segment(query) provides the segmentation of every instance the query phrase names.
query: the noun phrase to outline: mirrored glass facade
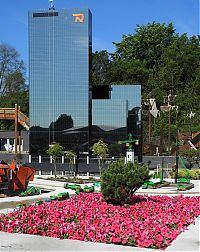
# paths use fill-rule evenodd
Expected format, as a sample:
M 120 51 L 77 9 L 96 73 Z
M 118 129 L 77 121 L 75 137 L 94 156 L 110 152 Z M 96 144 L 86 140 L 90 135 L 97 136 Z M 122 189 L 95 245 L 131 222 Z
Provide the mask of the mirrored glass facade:
M 92 143 L 96 142 L 100 139 L 103 139 L 109 146 L 110 150 L 110 154 L 115 155 L 120 155 L 121 153 L 125 154 L 125 146 L 118 146 L 118 140 L 124 140 L 128 138 L 128 133 L 132 133 L 135 139 L 139 139 L 141 144 L 141 85 L 114 85 L 109 87 L 109 95 L 107 95 L 108 99 L 101 99 L 101 97 L 92 100 Z M 135 146 L 135 151 L 136 155 L 141 155 L 141 150 L 140 146 Z
M 71 9 L 38 11 L 33 11 L 29 12 L 29 68 L 30 90 L 30 154 L 44 154 L 49 145 L 55 142 L 62 144 L 67 149 L 74 149 L 75 147 L 87 151 L 89 147 L 91 118 L 91 97 L 89 94 L 90 72 L 90 62 L 92 50 L 92 18 L 91 13 L 87 8 L 81 9 Z

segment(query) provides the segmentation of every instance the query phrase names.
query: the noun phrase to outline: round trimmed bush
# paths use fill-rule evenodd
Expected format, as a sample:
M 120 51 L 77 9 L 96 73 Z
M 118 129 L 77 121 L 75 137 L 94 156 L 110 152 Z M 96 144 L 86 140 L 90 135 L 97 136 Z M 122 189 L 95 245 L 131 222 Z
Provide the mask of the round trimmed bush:
M 106 201 L 115 205 L 120 205 L 126 203 L 128 203 L 132 197 L 132 196 L 136 190 L 140 188 L 147 179 L 148 181 L 150 177 L 149 175 L 149 171 L 148 167 L 144 165 L 139 165 L 136 161 L 135 163 L 129 162 L 126 164 L 121 160 L 114 163 L 113 163 L 105 170 L 104 171 L 101 176 L 101 191 L 103 196 Z

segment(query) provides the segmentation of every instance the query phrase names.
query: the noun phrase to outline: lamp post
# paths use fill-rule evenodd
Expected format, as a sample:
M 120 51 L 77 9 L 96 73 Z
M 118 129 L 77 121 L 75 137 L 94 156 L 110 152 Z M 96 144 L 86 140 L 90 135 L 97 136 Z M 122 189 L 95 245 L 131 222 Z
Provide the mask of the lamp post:
M 139 145 L 139 141 L 138 139 L 134 139 L 131 133 L 128 134 L 128 138 L 129 139 L 125 140 L 118 141 L 118 144 L 125 144 L 127 148 L 126 153 L 126 163 L 127 161 L 134 162 L 134 153 L 133 142 L 135 145 Z

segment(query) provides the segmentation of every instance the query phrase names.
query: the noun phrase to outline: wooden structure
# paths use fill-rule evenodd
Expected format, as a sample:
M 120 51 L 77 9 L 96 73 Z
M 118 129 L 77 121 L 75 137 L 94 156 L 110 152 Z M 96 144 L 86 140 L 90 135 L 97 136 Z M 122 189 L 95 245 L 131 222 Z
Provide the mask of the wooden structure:
M 29 119 L 24 113 L 20 111 L 20 105 L 19 107 L 16 103 L 15 106 L 15 108 L 0 108 L 0 119 L 5 120 L 14 120 L 15 122 L 15 154 L 18 152 L 17 147 L 17 143 L 19 143 L 19 146 L 21 146 L 21 138 L 18 129 L 18 124 L 22 125 L 22 126 L 28 130 L 29 130 Z M 20 147 L 19 148 L 19 153 L 20 151 Z
M 194 133 L 186 132 L 179 132 L 177 138 L 178 136 L 178 140 L 181 141 L 182 144 L 179 146 L 179 150 L 183 151 L 185 150 L 196 149 L 200 148 L 200 132 L 192 132 Z M 171 155 L 175 155 L 176 151 L 176 149 L 174 148 L 172 148 L 171 153 Z

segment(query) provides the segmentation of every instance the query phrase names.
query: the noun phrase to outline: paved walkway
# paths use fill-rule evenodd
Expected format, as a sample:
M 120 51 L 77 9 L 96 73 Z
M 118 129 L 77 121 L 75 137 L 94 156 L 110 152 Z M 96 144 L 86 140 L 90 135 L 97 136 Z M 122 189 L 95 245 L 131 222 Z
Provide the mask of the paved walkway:
M 136 194 L 142 194 L 159 195 L 157 194 L 162 195 L 164 194 L 169 196 L 182 195 L 180 194 L 187 196 L 200 196 L 200 181 L 198 180 L 191 180 L 190 182 L 194 184 L 194 188 L 191 189 L 186 191 L 177 191 L 177 188 L 175 186 L 163 187 L 155 189 L 145 189 L 139 188 L 136 192 Z M 174 179 L 166 179 L 166 181 L 170 182 L 174 182 Z
M 156 250 L 115 245 L 98 243 L 76 241 L 72 240 L 61 240 L 53 238 L 37 236 L 22 234 L 13 234 L 2 232 L 0 232 L 0 251 L 159 251 L 161 250 Z M 20 201 L 31 203 L 39 199 L 49 199 L 50 195 L 55 195 L 61 192 L 68 191 L 70 195 L 74 195 L 74 191 L 69 189 L 63 189 L 64 182 L 57 182 L 48 180 L 36 179 L 29 185 L 33 185 L 47 190 L 52 190 L 51 192 L 29 197 L 24 197 L 0 198 L 0 213 L 6 213 L 13 210 L 17 203 L 22 202 Z M 200 251 L 199 242 L 200 232 L 199 228 L 200 224 L 200 217 L 196 219 L 195 225 L 189 225 L 188 230 L 180 234 L 177 238 L 165 251 Z M 149 194 L 154 195 L 163 194 L 171 196 L 183 194 L 187 196 L 193 196 L 200 195 L 199 187 L 200 181 L 190 181 L 194 183 L 195 187 L 183 193 L 177 192 L 176 187 L 166 187 L 158 189 L 140 189 L 136 192 L 139 194 Z
M 172 242 L 171 246 L 167 247 L 166 250 L 167 251 L 200 251 L 200 240 L 199 242 L 200 234 L 200 217 L 198 217 L 195 222 L 195 225 L 191 225 L 189 226 L 187 231 L 183 232 Z
M 54 238 L 37 236 L 24 234 L 17 234 L 2 232 L 0 232 L 0 251 L 150 251 L 148 252 L 155 251 L 159 252 L 163 250 L 157 250 L 147 249 L 135 247 L 123 246 L 108 244 L 97 243 L 77 241 L 73 240 L 61 240 Z M 199 231 L 200 217 L 196 221 L 195 225 L 189 225 L 188 231 L 181 233 L 178 237 L 165 251 L 200 251 L 199 240 Z
M 3 232 L 0 232 L 0 251 L 37 251 L 154 251 L 156 250 L 148 249 L 146 250 L 142 248 L 135 248 L 127 246 L 123 246 L 107 244 L 99 243 L 86 242 L 73 240 L 62 240 L 55 238 L 36 236 L 32 235 L 7 233 Z M 155 251 L 160 251 L 159 249 Z

